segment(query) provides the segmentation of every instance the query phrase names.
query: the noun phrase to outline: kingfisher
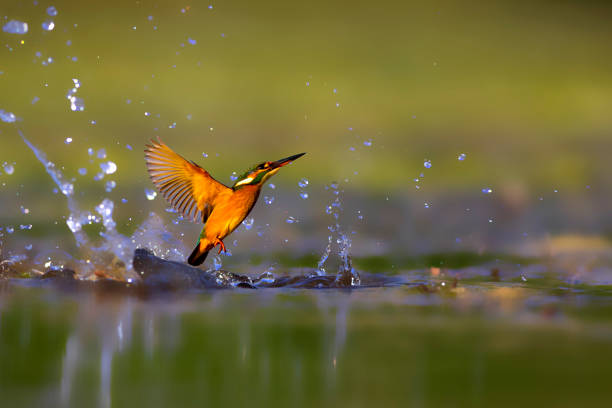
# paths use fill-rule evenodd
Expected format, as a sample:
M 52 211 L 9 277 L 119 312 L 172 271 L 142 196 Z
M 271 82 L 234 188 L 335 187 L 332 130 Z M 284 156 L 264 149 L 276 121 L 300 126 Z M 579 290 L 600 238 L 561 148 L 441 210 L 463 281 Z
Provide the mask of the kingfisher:
M 196 266 L 203 263 L 211 249 L 219 244 L 219 254 L 226 249 L 223 240 L 240 225 L 254 207 L 264 183 L 282 167 L 292 162 L 306 153 L 300 153 L 280 160 L 263 162 L 248 170 L 236 179 L 233 185 L 229 187 L 214 179 L 208 172 L 193 161 L 186 160 L 158 139 L 157 141 L 152 140 L 145 148 L 145 160 L 148 172 L 153 183 L 171 206 L 185 217 L 196 222 L 202 222 L 204 226 L 194 249 L 188 259 L 188 264 Z

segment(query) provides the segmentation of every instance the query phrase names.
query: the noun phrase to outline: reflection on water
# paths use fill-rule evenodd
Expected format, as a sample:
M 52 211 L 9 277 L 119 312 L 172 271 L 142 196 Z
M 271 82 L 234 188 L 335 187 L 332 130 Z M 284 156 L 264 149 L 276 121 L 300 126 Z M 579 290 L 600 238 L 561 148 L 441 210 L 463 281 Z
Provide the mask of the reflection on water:
M 28 287 L 5 281 L 2 285 L 0 316 L 0 391 L 7 406 L 92 406 L 107 407 L 134 404 L 153 406 L 250 405 L 261 406 L 364 405 L 436 405 L 464 401 L 458 405 L 508 405 L 510 395 L 529 394 L 531 404 L 582 401 L 586 392 L 590 403 L 600 402 L 606 393 L 603 386 L 612 356 L 612 326 L 605 314 L 612 310 L 608 295 L 549 294 L 515 284 L 459 285 L 452 289 L 452 277 L 431 276 L 428 285 L 402 285 L 354 290 L 252 289 L 203 292 L 163 292 L 155 295 L 117 294 L 95 290 L 72 291 Z

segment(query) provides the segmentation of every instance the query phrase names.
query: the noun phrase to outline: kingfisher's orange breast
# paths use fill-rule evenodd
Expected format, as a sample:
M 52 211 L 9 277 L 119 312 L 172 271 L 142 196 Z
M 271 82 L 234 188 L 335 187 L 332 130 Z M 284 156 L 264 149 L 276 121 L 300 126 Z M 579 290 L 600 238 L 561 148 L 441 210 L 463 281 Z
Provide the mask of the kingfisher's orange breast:
M 212 240 L 216 238 L 223 239 L 239 226 L 242 221 L 247 217 L 254 205 L 259 195 L 260 190 L 260 186 L 255 186 L 247 185 L 235 191 L 216 204 L 205 225 L 205 235 L 207 239 Z

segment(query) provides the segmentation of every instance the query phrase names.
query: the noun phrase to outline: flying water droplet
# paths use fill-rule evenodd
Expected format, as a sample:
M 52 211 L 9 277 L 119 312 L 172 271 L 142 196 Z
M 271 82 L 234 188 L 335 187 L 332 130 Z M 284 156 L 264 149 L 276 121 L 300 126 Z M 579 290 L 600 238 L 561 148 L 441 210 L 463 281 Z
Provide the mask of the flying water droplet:
M 153 190 L 147 188 L 146 190 L 145 188 L 145 194 L 147 199 L 149 200 L 153 200 L 156 198 L 157 194 L 157 192 Z
M 428 169 L 432 167 L 432 165 L 431 161 L 427 159 L 428 160 L 425 160 L 423 164 L 425 168 L 429 168 Z
M 57 11 L 56 7 L 52 6 L 49 6 L 46 10 L 46 12 L 48 15 L 53 17 L 58 15 L 58 11 Z
M 298 182 L 298 186 L 301 188 L 304 188 L 308 186 L 309 184 L 309 183 L 308 179 L 304 178 L 303 178 Z
M 55 25 L 55 23 L 51 20 L 47 20 L 42 23 L 42 28 L 47 31 L 51 31 L 54 29 Z
M 17 118 L 16 117 L 12 112 L 5 111 L 2 109 L 0 109 L 0 120 L 7 123 L 11 123 L 15 122 Z
M 220 270 L 222 266 L 223 266 L 221 257 L 218 255 L 216 255 L 213 260 L 213 267 L 215 271 L 216 271 Z
M 269 188 L 274 189 L 276 188 L 275 184 L 271 183 L 269 183 L 268 186 Z
M 297 219 L 292 216 L 289 216 L 285 221 L 290 224 L 297 223 L 298 221 Z
M 307 192 L 301 192 L 300 195 L 301 198 L 304 199 L 308 199 L 309 195 Z
M 189 37 L 188 39 L 188 43 L 192 45 L 194 45 L 198 42 L 196 40 Z
M 117 165 L 113 162 L 112 161 L 108 161 L 106 162 L 100 163 L 100 167 L 102 171 L 106 174 L 111 174 L 115 173 L 117 169 Z
M 12 234 L 14 231 L 14 227 L 10 226 L 7 226 L 6 228 L 6 232 L 10 234 Z
M 205 158 L 209 157 L 208 156 L 208 154 L 204 152 L 203 151 L 202 156 Z
M 252 217 L 245 219 L 242 223 L 244 226 L 246 230 L 250 230 L 252 227 L 254 223 L 254 218 Z
M 97 158 L 101 159 L 105 159 L 107 157 L 106 152 L 104 148 L 100 149 L 99 149 L 97 153 Z M 91 152 L 90 155 L 92 154 Z M 93 153 L 93 150 L 92 151 Z
M 87 169 L 85 168 L 79 168 L 78 171 L 79 174 L 84 176 L 85 175 L 87 174 Z
M 6 174 L 8 175 L 12 175 L 14 172 L 14 167 L 12 164 L 4 162 L 6 163 L 3 164 L 3 168 Z
M 107 181 L 107 183 L 105 185 L 105 191 L 107 192 L 111 192 L 116 186 L 116 182 L 111 180 L 112 181 Z
M 466 159 L 466 155 L 465 153 L 461 153 L 461 155 L 460 153 L 457 159 L 460 161 L 464 161 Z
M 426 202 L 425 201 L 424 206 L 427 210 L 430 206 L 430 204 Z
M 69 196 L 70 196 L 73 194 L 74 190 L 74 186 L 73 184 L 68 182 L 64 182 L 61 186 L 61 191 L 64 195 Z
M 236 181 L 238 177 L 237 173 L 235 171 L 231 174 L 230 178 L 232 181 Z
M 3 27 L 3 31 L 7 33 L 14 34 L 26 34 L 28 31 L 28 24 L 24 22 L 22 22 L 15 20 L 9 20 Z
M 367 147 L 371 147 L 372 145 L 372 139 L 369 139 L 363 142 L 363 144 Z
M 480 190 L 485 194 L 489 194 L 493 192 L 493 190 L 491 188 L 487 187 Z
M 274 202 L 274 196 L 264 196 L 264 200 L 265 204 L 270 205 Z
M 64 142 L 65 144 L 69 144 L 72 143 L 73 139 L 71 137 L 67 137 Z

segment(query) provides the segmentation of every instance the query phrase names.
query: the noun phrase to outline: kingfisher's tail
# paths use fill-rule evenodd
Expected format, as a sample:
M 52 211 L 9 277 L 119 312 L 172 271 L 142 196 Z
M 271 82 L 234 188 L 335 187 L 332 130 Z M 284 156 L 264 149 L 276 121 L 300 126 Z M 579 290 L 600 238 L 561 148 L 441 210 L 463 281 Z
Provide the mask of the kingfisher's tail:
M 195 266 L 201 265 L 205 260 L 211 247 L 205 244 L 200 240 L 195 247 L 191 255 L 189 256 L 188 261 L 189 264 Z

